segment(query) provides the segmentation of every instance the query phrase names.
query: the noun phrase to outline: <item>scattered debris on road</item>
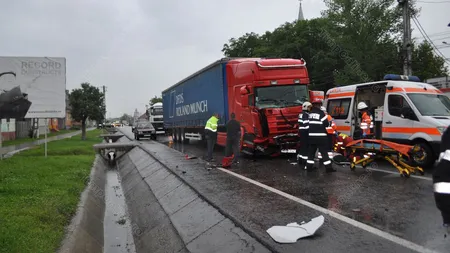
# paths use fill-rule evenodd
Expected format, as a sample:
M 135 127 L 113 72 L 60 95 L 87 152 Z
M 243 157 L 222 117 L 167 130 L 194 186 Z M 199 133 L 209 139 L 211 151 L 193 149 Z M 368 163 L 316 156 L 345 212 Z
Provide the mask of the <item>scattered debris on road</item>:
M 323 225 L 324 221 L 324 216 L 320 215 L 307 223 L 303 222 L 300 226 L 297 222 L 287 224 L 286 226 L 274 226 L 268 229 L 267 232 L 276 242 L 281 243 L 295 243 L 299 239 L 307 237 L 314 235 L 317 230 Z

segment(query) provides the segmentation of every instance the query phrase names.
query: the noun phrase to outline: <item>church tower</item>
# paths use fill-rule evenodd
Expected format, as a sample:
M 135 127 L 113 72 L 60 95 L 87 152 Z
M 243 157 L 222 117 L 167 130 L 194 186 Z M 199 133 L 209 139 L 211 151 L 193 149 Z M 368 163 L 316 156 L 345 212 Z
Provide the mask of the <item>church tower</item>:
M 302 0 L 299 0 L 299 9 L 297 22 L 298 21 L 304 20 L 304 17 L 302 9 Z

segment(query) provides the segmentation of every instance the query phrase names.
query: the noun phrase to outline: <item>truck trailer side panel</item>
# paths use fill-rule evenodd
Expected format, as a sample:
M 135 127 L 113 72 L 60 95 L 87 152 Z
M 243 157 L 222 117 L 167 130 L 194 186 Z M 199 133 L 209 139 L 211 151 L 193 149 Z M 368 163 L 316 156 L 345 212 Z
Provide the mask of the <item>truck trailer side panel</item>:
M 165 128 L 174 128 L 178 127 L 185 128 L 189 128 L 204 127 L 208 119 L 215 113 L 219 113 L 221 117 L 218 125 L 223 125 L 228 119 L 228 93 L 226 75 L 226 62 L 221 62 L 213 66 L 173 87 L 162 92 L 163 104 L 164 124 Z

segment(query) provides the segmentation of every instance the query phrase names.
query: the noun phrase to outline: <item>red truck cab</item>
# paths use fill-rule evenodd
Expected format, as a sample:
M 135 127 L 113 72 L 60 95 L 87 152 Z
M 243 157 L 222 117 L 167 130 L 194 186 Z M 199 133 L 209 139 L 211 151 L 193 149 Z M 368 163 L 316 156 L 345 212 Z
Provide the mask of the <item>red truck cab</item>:
M 282 153 L 295 153 L 298 140 L 298 116 L 301 112 L 302 105 L 305 101 L 309 101 L 312 95 L 323 96 L 323 92 L 315 93 L 308 90 L 309 78 L 306 63 L 303 59 L 275 59 L 253 58 L 230 59 L 226 67 L 226 75 L 228 82 L 228 113 L 236 113 L 236 119 L 241 122 L 241 152 L 251 155 L 258 153 L 269 155 L 276 155 Z M 226 133 L 219 129 L 218 144 L 223 146 L 226 142 Z

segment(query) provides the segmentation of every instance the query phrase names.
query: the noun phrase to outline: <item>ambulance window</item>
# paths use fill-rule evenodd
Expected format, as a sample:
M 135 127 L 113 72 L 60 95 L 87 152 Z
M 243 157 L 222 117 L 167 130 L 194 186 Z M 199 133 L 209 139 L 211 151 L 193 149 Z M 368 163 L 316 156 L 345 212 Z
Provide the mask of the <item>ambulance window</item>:
M 388 102 L 388 106 L 389 114 L 393 116 L 400 117 L 401 117 L 403 107 L 404 108 L 411 108 L 409 104 L 402 95 L 389 95 Z
M 331 116 L 335 119 L 347 119 L 349 111 L 351 100 L 350 98 L 347 98 L 343 99 L 337 99 L 329 100 L 328 103 L 327 110 L 330 115 Z

